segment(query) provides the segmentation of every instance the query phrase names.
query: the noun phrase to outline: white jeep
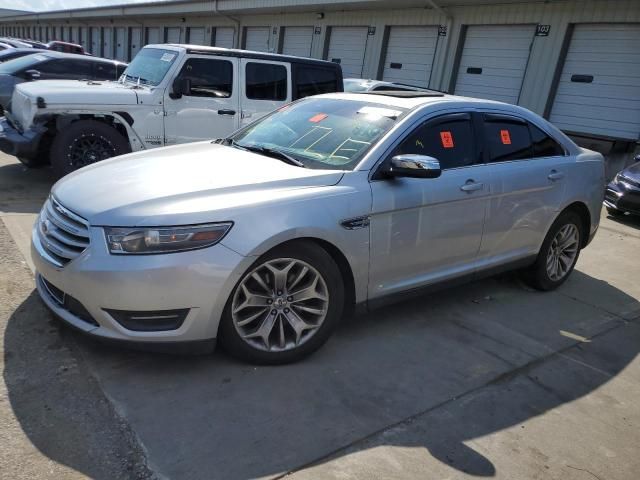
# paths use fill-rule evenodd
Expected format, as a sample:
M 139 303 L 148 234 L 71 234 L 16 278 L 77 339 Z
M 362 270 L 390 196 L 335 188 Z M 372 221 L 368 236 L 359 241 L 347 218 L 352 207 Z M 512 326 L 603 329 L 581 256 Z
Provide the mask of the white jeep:
M 337 64 L 319 60 L 263 53 L 192 45 L 147 45 L 140 51 L 117 82 L 64 80 L 39 81 L 17 86 L 4 118 L 0 118 L 0 149 L 6 153 L 17 156 L 25 165 L 34 166 L 50 161 L 57 174 L 62 176 L 83 166 L 132 151 L 228 136 L 231 132 L 292 101 L 310 95 L 343 90 L 341 67 Z

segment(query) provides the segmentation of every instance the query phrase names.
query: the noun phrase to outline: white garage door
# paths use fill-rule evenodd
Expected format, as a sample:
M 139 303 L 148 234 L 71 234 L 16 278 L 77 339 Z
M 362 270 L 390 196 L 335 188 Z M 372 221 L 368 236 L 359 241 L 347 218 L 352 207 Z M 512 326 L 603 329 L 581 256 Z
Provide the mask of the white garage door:
M 91 27 L 91 48 L 90 52 L 94 55 L 101 56 L 100 47 L 101 47 L 100 28 L 98 27 Z
M 284 37 L 282 45 L 282 53 L 288 55 L 292 55 L 310 58 L 313 38 L 313 27 L 284 27 Z
M 576 25 L 572 36 L 550 116 L 550 120 L 560 128 L 571 132 L 601 135 L 624 139 L 636 140 L 640 138 L 640 25 L 624 24 L 626 25 L 596 24 L 592 25 Z
M 126 50 L 125 27 L 117 27 L 115 30 L 116 34 L 115 45 L 115 57 L 117 60 L 126 61 Z
M 266 52 L 270 51 L 269 50 L 270 27 L 246 27 L 245 34 L 245 49 L 249 50 Z
M 169 43 L 180 43 L 181 39 L 181 28 L 179 27 L 167 27 L 165 32 L 166 42 Z
M 424 87 L 428 86 L 438 38 L 437 27 L 423 27 L 395 26 L 390 28 L 386 52 L 382 80 L 408 84 Z
M 157 27 L 148 27 L 147 30 L 147 37 L 146 44 L 157 44 L 161 43 L 160 36 L 160 29 Z
M 113 29 L 110 27 L 103 27 L 103 49 L 102 56 L 106 58 L 113 58 Z
M 189 38 L 188 42 L 191 44 L 202 45 L 207 45 L 210 43 L 205 41 L 205 27 L 190 27 L 189 30 Z
M 331 27 L 329 46 L 327 59 L 341 65 L 344 79 L 353 77 L 358 78 L 362 77 L 365 52 L 368 38 L 368 27 Z
M 215 31 L 215 46 L 225 48 L 234 48 L 234 36 L 235 32 L 233 27 L 218 27 Z
M 501 101 L 516 104 L 519 96 L 535 31 L 535 27 L 531 25 L 516 26 L 469 26 L 466 33 L 466 37 L 459 66 L 455 90 L 455 94 Z
M 85 50 L 86 51 L 90 51 L 89 46 L 88 28 L 86 27 L 79 27 L 80 37 L 80 43 Z
M 130 45 L 129 60 L 133 59 L 138 52 L 142 46 L 142 31 L 140 27 L 132 27 L 130 30 Z

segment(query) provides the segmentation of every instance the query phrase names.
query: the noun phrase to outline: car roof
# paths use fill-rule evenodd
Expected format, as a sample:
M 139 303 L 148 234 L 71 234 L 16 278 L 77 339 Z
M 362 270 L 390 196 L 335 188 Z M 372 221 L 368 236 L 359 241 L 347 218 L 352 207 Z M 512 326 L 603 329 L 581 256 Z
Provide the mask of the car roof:
M 42 55 L 54 58 L 73 58 L 88 61 L 95 61 L 107 63 L 126 65 L 126 63 L 115 60 L 108 59 L 99 57 L 89 56 L 80 54 L 76 54 L 60 52 L 49 50 L 42 50 L 36 49 L 36 53 Z
M 40 50 L 31 48 L 12 48 L 10 49 L 4 50 L 0 52 L 0 55 L 6 55 L 12 53 L 22 52 L 31 53 L 35 54 L 40 52 Z
M 156 48 L 185 49 L 187 53 L 194 54 L 212 55 L 236 57 L 278 61 L 293 63 L 300 63 L 320 65 L 325 67 L 330 66 L 334 68 L 339 68 L 339 64 L 325 60 L 303 57 L 239 49 L 231 49 L 219 47 L 187 44 L 164 43 L 166 44 L 149 44 L 143 48 Z
M 388 107 L 398 107 L 409 110 L 431 106 L 459 108 L 484 108 L 504 111 L 506 114 L 510 112 L 529 119 L 538 116 L 526 109 L 518 106 L 498 101 L 453 95 L 432 91 L 383 91 L 379 92 L 368 92 L 356 93 L 344 92 L 323 94 L 315 97 L 331 98 L 376 103 Z

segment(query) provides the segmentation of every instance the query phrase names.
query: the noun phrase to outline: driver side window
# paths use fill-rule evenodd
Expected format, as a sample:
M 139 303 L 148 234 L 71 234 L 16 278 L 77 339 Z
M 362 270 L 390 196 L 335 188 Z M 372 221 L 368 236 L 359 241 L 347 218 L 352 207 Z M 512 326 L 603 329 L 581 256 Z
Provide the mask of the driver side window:
M 444 116 L 425 122 L 408 135 L 396 149 L 392 155 L 407 154 L 416 154 L 434 157 L 439 161 L 442 170 L 464 167 L 476 163 L 477 155 L 476 156 L 473 128 L 470 115 L 465 113 Z
M 187 95 L 198 97 L 229 98 L 232 94 L 233 76 L 233 64 L 226 60 L 199 58 L 190 58 L 185 62 L 179 75 L 179 78 L 188 78 L 191 82 L 191 92 Z

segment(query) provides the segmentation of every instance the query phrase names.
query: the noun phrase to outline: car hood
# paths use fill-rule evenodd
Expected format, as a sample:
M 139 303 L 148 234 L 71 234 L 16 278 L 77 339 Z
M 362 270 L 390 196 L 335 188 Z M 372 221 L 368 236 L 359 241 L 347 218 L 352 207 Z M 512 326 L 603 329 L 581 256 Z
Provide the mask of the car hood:
M 28 82 L 17 87 L 22 94 L 34 100 L 41 96 L 48 107 L 59 105 L 83 105 L 130 105 L 139 103 L 136 91 L 130 86 L 113 81 L 90 81 L 68 80 L 41 80 L 36 82 Z
M 259 203 L 284 200 L 305 189 L 335 185 L 343 175 L 343 171 L 305 169 L 262 155 L 216 144 L 207 141 L 129 154 L 88 166 L 61 179 L 52 189 L 52 194 L 62 205 L 86 219 L 94 226 L 156 226 L 204 223 L 214 221 L 233 220 L 233 212 L 240 208 L 248 208 Z

